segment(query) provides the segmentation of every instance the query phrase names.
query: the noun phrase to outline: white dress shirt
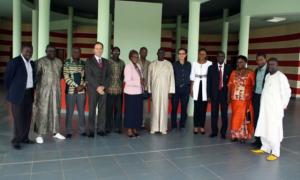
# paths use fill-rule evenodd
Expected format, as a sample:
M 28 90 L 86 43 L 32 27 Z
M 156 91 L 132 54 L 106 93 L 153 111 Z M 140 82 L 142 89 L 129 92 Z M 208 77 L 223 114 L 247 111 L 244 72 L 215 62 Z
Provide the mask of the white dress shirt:
M 190 80 L 194 82 L 193 85 L 193 98 L 194 100 L 198 100 L 198 96 L 199 90 L 200 81 L 202 81 L 202 101 L 207 101 L 207 76 L 208 68 L 211 64 L 212 66 L 212 62 L 207 60 L 206 63 L 202 64 L 195 62 L 192 63 L 192 68 L 190 78 Z
M 23 60 L 24 64 L 26 68 L 27 76 L 26 89 L 33 88 L 33 73 L 31 64 L 31 60 L 27 60 L 23 57 L 22 53 L 21 56 Z
M 222 77 L 223 79 L 224 77 L 224 69 L 225 63 L 221 64 L 217 63 L 218 67 L 218 71 L 220 71 L 220 65 L 221 67 L 222 73 Z M 222 84 L 222 87 L 224 87 L 224 84 Z M 222 78 L 222 82 L 223 82 L 223 80 Z
M 101 57 L 99 57 L 95 55 L 94 56 L 98 63 L 101 63 L 102 61 Z

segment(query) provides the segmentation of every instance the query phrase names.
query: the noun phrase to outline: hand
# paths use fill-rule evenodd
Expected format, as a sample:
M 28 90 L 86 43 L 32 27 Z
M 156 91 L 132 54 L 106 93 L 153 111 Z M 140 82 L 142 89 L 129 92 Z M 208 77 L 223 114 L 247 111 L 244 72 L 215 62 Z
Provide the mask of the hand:
M 105 94 L 104 89 L 105 89 L 104 86 L 100 86 L 97 88 L 97 92 L 101 95 L 104 95 Z
M 82 92 L 83 91 L 85 87 L 82 85 L 79 86 L 75 88 L 77 92 Z
M 207 101 L 210 102 L 211 100 L 210 96 L 209 98 L 208 96 Z
M 193 90 L 190 91 L 190 95 L 193 99 Z
M 170 97 L 171 99 L 173 94 L 169 93 L 168 95 L 169 99 Z
M 227 103 L 230 104 L 231 102 L 231 97 L 228 97 L 227 99 Z

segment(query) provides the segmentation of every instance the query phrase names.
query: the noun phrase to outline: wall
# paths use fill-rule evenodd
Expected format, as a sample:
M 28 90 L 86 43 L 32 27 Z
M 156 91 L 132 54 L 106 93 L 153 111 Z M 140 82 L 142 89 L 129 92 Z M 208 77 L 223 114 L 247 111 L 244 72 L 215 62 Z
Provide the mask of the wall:
M 292 24 L 280 26 L 256 29 L 250 31 L 249 58 L 249 67 L 253 69 L 255 68 L 255 54 L 258 52 L 264 52 L 270 57 L 277 57 L 280 61 L 280 68 L 288 77 L 294 97 L 300 97 L 300 23 Z M 92 56 L 93 52 L 92 53 L 93 44 L 96 40 L 96 26 L 78 26 L 74 28 L 73 39 L 73 45 L 82 48 L 82 57 L 85 58 Z M 11 29 L 12 26 L 10 22 L 0 20 L 0 79 L 2 79 L 5 68 L 6 62 L 10 59 L 11 53 L 12 34 Z M 200 47 L 207 48 L 210 59 L 214 59 L 217 52 L 221 47 L 221 35 L 200 34 Z M 166 59 L 173 60 L 175 56 L 175 42 L 176 34 L 175 30 L 164 29 L 162 32 L 161 45 L 166 51 Z M 59 48 L 65 50 L 67 39 L 66 33 L 58 32 L 50 32 L 50 42 L 54 43 Z M 236 56 L 238 49 L 238 34 L 232 34 L 229 36 L 228 57 L 229 61 Z M 25 24 L 22 27 L 22 41 L 31 42 L 31 25 Z M 182 47 L 187 47 L 187 40 L 186 35 L 183 35 L 182 40 Z M 149 50 L 150 51 L 158 51 L 156 50 Z

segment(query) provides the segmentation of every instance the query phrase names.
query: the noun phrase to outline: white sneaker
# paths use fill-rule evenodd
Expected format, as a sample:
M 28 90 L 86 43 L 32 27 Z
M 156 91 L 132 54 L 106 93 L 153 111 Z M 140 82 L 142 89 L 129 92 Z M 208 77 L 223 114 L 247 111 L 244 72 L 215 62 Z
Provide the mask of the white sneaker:
M 64 136 L 58 133 L 57 133 L 52 137 L 54 138 L 62 140 L 66 139 L 65 138 Z
M 36 139 L 36 142 L 39 144 L 43 144 L 44 142 L 43 138 L 40 136 L 39 135 Z
M 162 134 L 165 135 L 167 134 L 167 131 L 161 131 Z

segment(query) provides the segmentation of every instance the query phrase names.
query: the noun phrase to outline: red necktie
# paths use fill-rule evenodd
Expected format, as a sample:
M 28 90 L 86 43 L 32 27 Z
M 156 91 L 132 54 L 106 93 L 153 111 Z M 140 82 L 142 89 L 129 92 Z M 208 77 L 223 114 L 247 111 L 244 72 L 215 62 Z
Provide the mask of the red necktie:
M 219 66 L 219 90 L 221 90 L 223 86 L 223 79 L 222 70 L 222 66 Z

